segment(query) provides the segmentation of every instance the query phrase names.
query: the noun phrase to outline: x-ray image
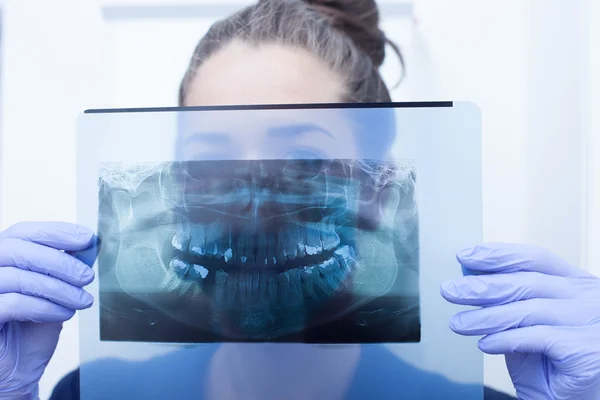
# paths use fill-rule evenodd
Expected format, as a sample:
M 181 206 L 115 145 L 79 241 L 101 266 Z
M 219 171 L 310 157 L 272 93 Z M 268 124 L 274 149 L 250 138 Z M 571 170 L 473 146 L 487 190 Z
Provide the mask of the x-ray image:
M 199 343 L 235 341 L 329 343 L 420 342 L 419 287 L 419 224 L 416 194 L 416 170 L 409 162 L 389 162 L 365 160 L 305 160 L 195 161 L 135 164 L 103 164 L 99 182 L 99 233 L 102 243 L 98 261 L 99 275 L 101 340 Z
M 477 400 L 483 397 L 483 354 L 476 345 L 479 338 L 456 335 L 447 322 L 465 308 L 448 302 L 440 294 L 440 285 L 462 274 L 455 251 L 482 240 L 481 112 L 471 103 L 439 103 L 256 105 L 143 109 L 102 109 L 86 111 L 78 120 L 77 153 L 77 223 L 97 232 L 100 244 L 73 255 L 94 262 L 95 280 L 84 288 L 96 299 L 90 308 L 78 312 L 81 399 L 152 398 L 200 398 L 214 384 L 220 388 L 230 387 L 229 367 L 246 358 L 268 377 L 285 365 L 293 377 L 308 372 L 306 393 L 329 388 L 332 380 L 310 366 L 319 365 L 329 371 L 357 356 L 361 362 L 352 381 L 365 383 L 348 387 L 349 398 L 378 398 L 377 389 L 409 398 L 439 391 L 431 388 L 431 375 L 453 382 L 473 382 L 473 393 L 465 393 L 461 384 L 447 393 L 440 387 L 440 396 Z M 280 393 L 299 393 L 286 379 L 266 380 L 261 388 L 282 384 Z M 234 397 L 243 398 L 254 381 L 251 376 Z

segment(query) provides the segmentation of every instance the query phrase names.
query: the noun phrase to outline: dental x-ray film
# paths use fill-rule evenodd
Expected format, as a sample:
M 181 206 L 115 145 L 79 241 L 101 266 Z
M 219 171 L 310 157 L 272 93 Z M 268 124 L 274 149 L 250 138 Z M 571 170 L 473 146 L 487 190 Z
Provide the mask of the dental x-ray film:
M 134 164 L 103 164 L 99 181 L 99 234 L 103 244 L 98 263 L 100 279 L 101 339 L 173 342 L 240 341 L 343 342 L 418 342 L 420 337 L 418 279 L 412 279 L 413 290 L 403 293 L 404 280 L 419 276 L 418 209 L 415 192 L 416 170 L 409 162 L 337 159 L 289 159 L 285 160 L 221 160 Z
M 110 358 L 134 363 L 149 359 L 158 360 L 166 354 L 186 354 L 201 350 L 197 347 L 247 342 L 247 346 L 333 346 L 342 345 L 383 346 L 416 368 L 431 371 L 454 381 L 481 383 L 483 365 L 476 338 L 460 337 L 447 328 L 450 317 L 461 308 L 443 301 L 439 293 L 440 284 L 461 274 L 454 251 L 481 240 L 481 121 L 478 109 L 469 103 L 441 103 L 417 103 L 199 107 L 164 109 L 90 110 L 80 116 L 78 140 L 78 222 L 98 231 L 100 250 L 94 267 L 98 277 L 87 289 L 97 298 L 93 306 L 80 314 L 81 380 L 89 399 L 106 390 L 91 366 Z

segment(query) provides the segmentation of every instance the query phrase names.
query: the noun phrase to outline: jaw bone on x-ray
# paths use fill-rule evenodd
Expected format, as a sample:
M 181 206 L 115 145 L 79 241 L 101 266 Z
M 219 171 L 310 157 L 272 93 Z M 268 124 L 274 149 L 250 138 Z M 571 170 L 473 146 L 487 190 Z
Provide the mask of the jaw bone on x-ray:
M 99 258 L 101 325 L 101 340 L 173 342 L 258 341 L 331 343 L 382 342 L 419 342 L 420 324 L 418 287 L 411 290 L 412 295 L 402 294 L 407 270 L 419 276 L 419 226 L 415 188 L 416 170 L 409 162 L 337 159 L 269 159 L 255 160 L 191 161 L 131 164 L 105 163 L 102 167 L 99 185 L 99 233 L 103 243 Z

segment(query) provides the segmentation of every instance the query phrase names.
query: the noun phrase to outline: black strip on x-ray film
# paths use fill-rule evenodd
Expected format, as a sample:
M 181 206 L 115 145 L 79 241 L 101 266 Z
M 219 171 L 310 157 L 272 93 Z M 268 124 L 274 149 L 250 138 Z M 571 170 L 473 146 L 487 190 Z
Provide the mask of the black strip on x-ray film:
M 276 104 L 254 105 L 238 105 L 216 106 L 197 106 L 175 107 L 126 108 L 89 109 L 84 111 L 85 114 L 118 113 L 164 112 L 207 111 L 234 110 L 274 110 L 297 109 L 351 109 L 362 108 L 366 109 L 371 108 L 446 108 L 453 107 L 453 101 L 434 101 L 430 102 L 390 102 L 368 103 L 323 103 L 301 104 Z

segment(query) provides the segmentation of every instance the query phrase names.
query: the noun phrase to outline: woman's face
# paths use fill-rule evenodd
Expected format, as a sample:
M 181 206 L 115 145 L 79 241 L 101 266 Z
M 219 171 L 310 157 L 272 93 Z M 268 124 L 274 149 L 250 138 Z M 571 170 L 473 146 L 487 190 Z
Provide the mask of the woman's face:
M 267 339 L 298 332 L 313 324 L 322 324 L 344 315 L 388 291 L 396 280 L 398 269 L 389 229 L 360 229 L 356 222 L 362 219 L 392 221 L 399 202 L 397 189 L 375 189 L 385 175 L 377 167 L 354 161 L 362 159 L 355 138 L 360 132 L 346 109 L 219 110 L 182 113 L 179 123 L 179 153 L 183 163 L 157 180 L 161 188 L 148 187 L 147 192 L 175 193 L 175 199 L 163 198 L 169 209 L 183 210 L 183 221 L 168 228 L 158 228 L 151 242 L 168 244 L 162 251 L 154 275 L 146 272 L 145 276 L 159 276 L 166 271 L 159 293 L 165 293 L 159 307 L 180 321 L 193 327 L 239 338 Z M 232 42 L 205 62 L 198 71 L 187 91 L 186 106 L 326 103 L 339 103 L 345 97 L 343 81 L 309 52 L 280 45 L 250 46 L 240 42 Z M 124 275 L 132 269 L 123 268 L 119 279 L 123 287 L 138 285 L 139 277 Z M 131 265 L 140 251 L 120 251 L 123 265 Z M 159 251 L 150 245 L 147 253 L 156 259 Z
M 344 98 L 345 88 L 341 78 L 337 76 L 313 54 L 302 49 L 281 45 L 271 44 L 254 47 L 240 41 L 233 41 L 208 59 L 198 70 L 188 89 L 185 106 L 284 104 L 339 103 Z M 215 115 L 196 122 L 187 121 L 182 132 L 182 154 L 185 159 L 210 159 L 228 157 L 236 159 L 295 158 L 357 158 L 358 149 L 354 138 L 355 130 L 341 112 L 336 115 L 331 112 L 322 114 L 293 111 L 254 113 L 251 124 L 237 118 L 233 120 Z M 227 145 L 227 155 L 223 154 L 223 144 Z

